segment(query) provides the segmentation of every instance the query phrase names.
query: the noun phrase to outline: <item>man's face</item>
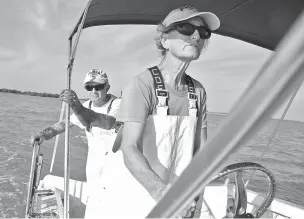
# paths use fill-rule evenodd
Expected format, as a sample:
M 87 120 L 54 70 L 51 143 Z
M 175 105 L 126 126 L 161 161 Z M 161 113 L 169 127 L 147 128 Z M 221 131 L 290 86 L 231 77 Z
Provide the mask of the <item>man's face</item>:
M 90 83 L 86 83 L 85 88 L 88 92 L 88 96 L 89 98 L 92 102 L 96 102 L 100 100 L 103 100 L 106 96 L 109 89 L 109 85 L 107 84 L 101 84 L 94 82 L 88 82 Z
M 175 57 L 183 61 L 190 61 L 198 59 L 204 46 L 204 39 L 201 38 L 199 33 L 197 29 L 190 35 L 185 35 L 180 33 L 175 29 L 173 29 L 173 30 L 167 33 L 166 40 L 166 45 L 168 52 L 169 52 Z M 197 27 L 201 26 L 205 26 L 203 20 L 199 17 L 195 17 L 190 19 L 183 22 L 183 23 L 187 23 L 193 25 Z

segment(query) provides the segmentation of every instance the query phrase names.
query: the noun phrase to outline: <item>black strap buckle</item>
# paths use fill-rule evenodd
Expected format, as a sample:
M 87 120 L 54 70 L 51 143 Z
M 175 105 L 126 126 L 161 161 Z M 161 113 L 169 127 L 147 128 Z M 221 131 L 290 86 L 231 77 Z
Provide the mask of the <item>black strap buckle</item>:
M 166 97 L 167 99 L 168 95 L 168 91 L 166 90 L 160 89 L 156 89 L 156 96 L 159 97 Z

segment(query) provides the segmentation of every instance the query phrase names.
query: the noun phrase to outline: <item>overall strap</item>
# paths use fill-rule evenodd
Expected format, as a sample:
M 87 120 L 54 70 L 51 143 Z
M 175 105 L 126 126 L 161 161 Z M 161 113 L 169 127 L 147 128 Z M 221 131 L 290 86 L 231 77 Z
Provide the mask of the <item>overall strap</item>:
M 197 115 L 197 96 L 195 92 L 195 89 L 194 84 L 192 78 L 188 75 L 186 75 L 186 79 L 188 86 L 188 92 L 189 108 L 189 116 L 193 116 L 196 117 Z
M 113 100 L 111 100 L 107 109 L 107 113 L 108 115 L 110 111 L 112 106 L 113 101 L 117 98 L 115 97 L 113 98 L 111 99 Z
M 92 129 L 92 127 L 91 123 L 87 125 L 89 126 L 86 127 L 86 131 L 91 133 Z M 91 109 L 92 103 L 92 101 L 89 101 L 88 108 Z
M 91 109 L 92 103 L 92 101 L 90 101 L 89 104 L 88 108 L 89 106 L 89 109 Z
M 168 108 L 167 104 L 168 92 L 165 88 L 165 86 L 163 78 L 160 71 L 156 65 L 155 67 L 149 68 L 149 70 L 151 73 L 152 77 L 154 81 L 154 86 L 158 102 L 156 108 L 156 114 L 159 115 L 167 115 L 168 113 Z
M 111 99 L 107 109 L 107 113 L 108 115 L 110 111 L 112 106 L 113 101 L 117 98 L 115 97 Z M 92 106 L 92 101 L 90 101 L 88 106 L 89 108 L 90 110 Z

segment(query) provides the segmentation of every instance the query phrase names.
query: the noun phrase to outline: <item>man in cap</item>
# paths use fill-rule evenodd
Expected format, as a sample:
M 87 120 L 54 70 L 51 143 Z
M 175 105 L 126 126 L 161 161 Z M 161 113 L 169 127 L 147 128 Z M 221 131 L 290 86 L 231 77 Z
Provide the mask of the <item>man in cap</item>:
M 120 104 L 120 100 L 113 95 L 108 93 L 110 86 L 108 79 L 107 74 L 101 70 L 97 69 L 93 69 L 86 74 L 83 84 L 88 93 L 89 100 L 81 104 L 75 92 L 71 90 L 63 90 L 60 95 L 60 100 L 69 103 L 74 113 L 70 116 L 70 127 L 74 127 L 77 126 L 85 130 L 86 135 L 88 142 L 88 153 L 86 169 L 86 173 L 88 188 L 94 190 L 101 179 L 102 172 L 108 152 L 112 150 L 112 145 L 116 136 L 116 132 L 114 128 L 116 123 L 116 117 Z M 31 138 L 32 144 L 36 141 L 40 144 L 45 140 L 51 139 L 55 136 L 64 132 L 65 130 L 65 121 L 61 121 L 45 129 Z M 99 113 L 98 122 L 99 120 L 98 127 L 94 127 L 93 124 L 87 125 L 83 125 L 80 115 L 84 113 L 84 116 L 91 117 L 91 115 L 86 114 L 85 110 L 86 108 Z M 88 203 L 90 202 L 90 193 Z

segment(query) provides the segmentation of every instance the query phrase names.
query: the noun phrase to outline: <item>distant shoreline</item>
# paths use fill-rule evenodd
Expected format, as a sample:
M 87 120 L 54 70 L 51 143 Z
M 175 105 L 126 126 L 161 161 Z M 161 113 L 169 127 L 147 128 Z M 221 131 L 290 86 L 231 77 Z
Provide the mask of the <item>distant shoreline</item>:
M 41 93 L 37 92 L 25 91 L 25 92 L 13 89 L 0 88 L 0 92 L 3 93 L 8 93 L 22 95 L 35 96 L 44 97 L 59 98 L 59 94 L 46 93 L 46 92 Z M 79 100 L 88 100 L 88 98 L 79 98 Z
M 5 93 L 9 93 L 23 95 L 38 96 L 43 97 L 47 97 L 58 98 L 59 96 L 59 94 L 54 94 L 43 92 L 43 93 L 27 91 L 21 91 L 14 89 L 10 89 L 2 88 L 1 87 L 0 92 Z

